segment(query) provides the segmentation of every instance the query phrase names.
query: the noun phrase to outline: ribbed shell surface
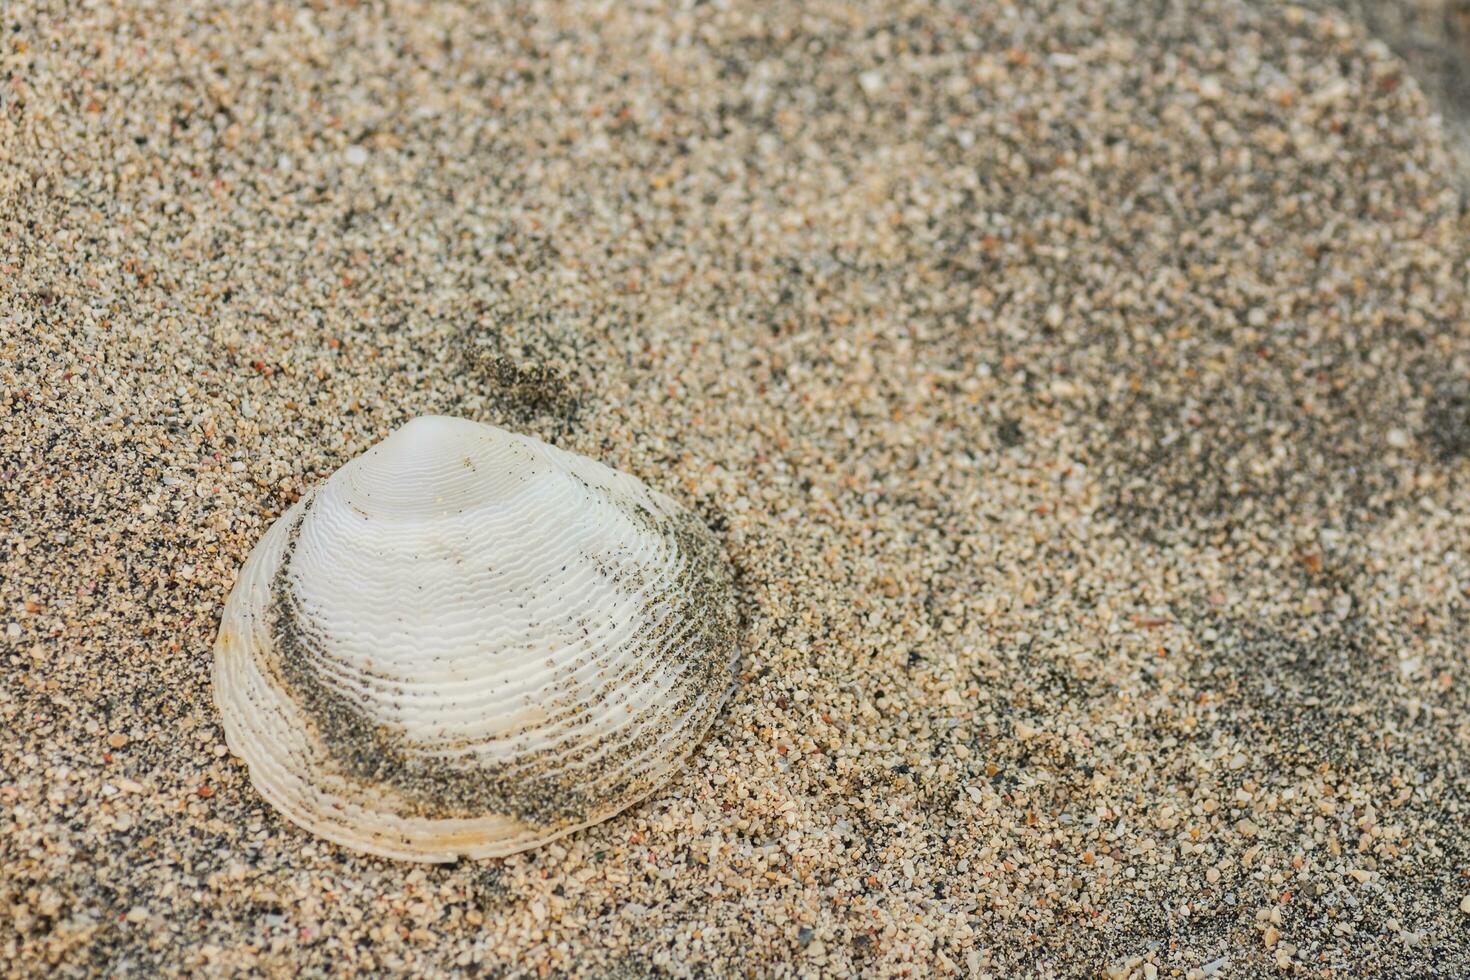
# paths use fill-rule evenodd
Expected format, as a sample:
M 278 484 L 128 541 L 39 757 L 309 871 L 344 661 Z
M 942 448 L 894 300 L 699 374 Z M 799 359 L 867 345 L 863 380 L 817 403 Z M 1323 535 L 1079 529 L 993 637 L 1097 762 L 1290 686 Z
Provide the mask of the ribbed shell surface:
M 376 855 L 426 862 L 503 855 L 535 846 L 609 817 L 651 792 L 698 743 L 733 686 L 736 618 L 729 569 L 718 543 L 698 518 L 666 496 L 600 463 L 488 425 L 444 417 L 417 418 L 327 478 L 276 521 L 249 556 L 226 605 L 215 651 L 214 686 L 230 749 L 247 762 L 254 787 L 290 820 L 330 840 Z

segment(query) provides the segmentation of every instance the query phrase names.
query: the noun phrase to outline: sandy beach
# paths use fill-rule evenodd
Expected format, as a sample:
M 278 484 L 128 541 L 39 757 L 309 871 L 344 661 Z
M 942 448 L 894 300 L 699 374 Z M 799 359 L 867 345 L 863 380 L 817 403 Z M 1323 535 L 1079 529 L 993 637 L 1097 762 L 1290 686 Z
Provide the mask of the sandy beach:
M 1470 967 L 1470 239 L 1463 132 L 1389 45 L 1330 9 L 1261 0 L 817 3 L 55 3 L 0 4 L 0 975 L 999 977 L 1465 977 Z M 686 768 L 639 806 L 560 842 L 506 859 L 421 866 L 370 858 L 307 835 L 264 803 L 227 747 L 210 688 L 211 647 L 236 570 L 270 523 L 309 487 L 410 419 L 429 412 L 495 423 L 622 468 L 694 509 L 717 533 L 739 577 L 741 685 Z

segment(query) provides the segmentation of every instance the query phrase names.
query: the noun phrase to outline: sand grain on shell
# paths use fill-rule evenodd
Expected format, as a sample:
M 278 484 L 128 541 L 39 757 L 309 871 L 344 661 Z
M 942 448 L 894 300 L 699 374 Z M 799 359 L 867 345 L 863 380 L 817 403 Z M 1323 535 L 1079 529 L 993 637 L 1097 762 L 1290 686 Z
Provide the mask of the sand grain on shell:
M 973 4 L 486 5 L 50 5 L 18 0 L 0 13 L 0 957 L 9 973 L 482 972 L 572 975 L 1156 975 L 1455 976 L 1470 972 L 1468 455 L 1465 451 L 1467 225 L 1440 129 L 1402 63 L 1343 19 L 1270 2 Z M 207 683 L 212 638 L 234 571 L 267 525 L 309 486 L 415 414 L 504 422 L 625 470 L 685 501 L 717 529 L 739 571 L 745 626 L 742 688 L 688 769 L 645 804 L 561 843 L 507 860 L 428 869 L 365 859 L 299 833 L 263 803 L 225 747 Z

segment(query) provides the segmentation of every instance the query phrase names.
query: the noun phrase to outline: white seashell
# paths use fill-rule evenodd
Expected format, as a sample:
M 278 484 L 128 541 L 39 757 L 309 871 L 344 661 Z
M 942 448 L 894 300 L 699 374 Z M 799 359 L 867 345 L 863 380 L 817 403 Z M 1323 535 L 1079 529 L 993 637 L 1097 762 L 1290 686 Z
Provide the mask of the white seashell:
M 227 602 L 216 646 L 213 679 L 229 747 L 248 763 L 253 785 L 293 822 L 342 845 L 387 857 L 431 861 L 498 856 L 533 847 L 609 817 L 650 793 L 697 744 L 733 687 L 736 615 L 729 568 L 713 535 L 691 512 L 630 476 L 535 439 L 447 416 L 414 419 L 313 489 L 276 521 L 250 555 Z

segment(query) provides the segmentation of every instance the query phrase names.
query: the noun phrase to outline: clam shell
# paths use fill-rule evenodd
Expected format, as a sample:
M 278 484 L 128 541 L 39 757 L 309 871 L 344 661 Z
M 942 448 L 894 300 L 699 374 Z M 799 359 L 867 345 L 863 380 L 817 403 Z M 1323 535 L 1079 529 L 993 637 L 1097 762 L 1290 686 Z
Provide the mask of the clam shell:
M 650 793 L 699 742 L 734 684 L 736 618 L 729 567 L 712 533 L 688 510 L 633 477 L 586 458 L 492 426 L 446 417 L 415 418 L 314 488 L 273 524 L 245 562 L 225 608 L 215 651 L 213 682 L 230 749 L 247 762 L 254 787 L 292 822 L 345 846 L 391 858 L 438 861 L 503 855 L 530 848 L 607 818 Z

